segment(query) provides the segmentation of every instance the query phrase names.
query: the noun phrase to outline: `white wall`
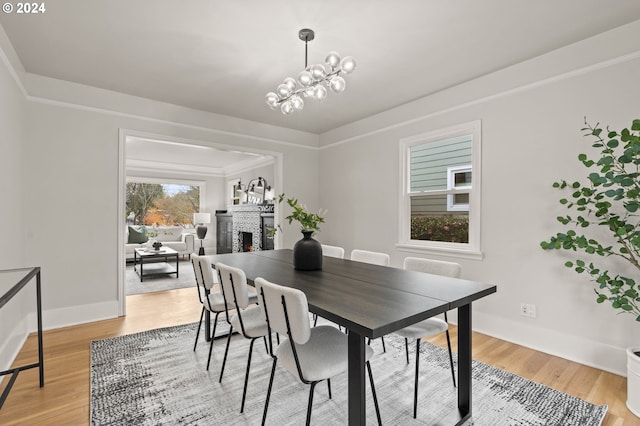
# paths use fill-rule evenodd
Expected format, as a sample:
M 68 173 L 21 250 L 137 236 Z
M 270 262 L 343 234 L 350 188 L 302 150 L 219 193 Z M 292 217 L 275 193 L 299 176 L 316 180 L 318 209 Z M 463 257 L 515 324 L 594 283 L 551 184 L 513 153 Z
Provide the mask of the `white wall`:
M 640 328 L 631 316 L 617 315 L 609 306 L 596 304 L 591 283 L 563 266 L 569 254 L 543 251 L 538 243 L 561 229 L 555 218 L 564 212 L 559 203 L 560 192 L 550 187 L 555 179 L 583 179 L 588 173 L 577 160 L 577 154 L 590 148 L 590 143 L 582 137 L 583 117 L 619 128 L 639 117 L 640 38 L 631 36 L 640 26 L 626 27 L 483 78 L 322 135 L 320 162 L 320 199 L 322 207 L 330 210 L 320 238 L 327 243 L 343 246 L 348 254 L 353 247 L 388 252 L 392 257 L 392 264 L 401 267 L 404 257 L 424 254 L 397 250 L 400 182 L 399 139 L 473 120 L 482 121 L 482 189 L 481 226 L 483 259 L 479 261 L 449 257 L 439 258 L 462 263 L 464 278 L 497 284 L 498 292 L 474 304 L 475 330 L 621 374 L 626 372 L 624 348 L 640 342 Z M 520 302 L 536 304 L 537 319 L 520 317 Z
M 26 265 L 24 257 L 25 248 L 24 239 L 25 228 L 22 183 L 25 174 L 35 173 L 28 165 L 28 159 L 24 158 L 22 145 L 25 138 L 24 131 L 27 121 L 24 95 L 7 65 L 6 56 L 0 55 L 0 197 L 2 205 L 0 209 L 0 223 L 5 224 L 0 245 L 0 270 L 11 269 L 34 265 Z M 28 328 L 29 312 L 35 311 L 35 281 L 30 283 L 0 310 L 0 370 L 7 369 L 23 343 Z M 3 281 L 0 273 L 0 294 L 4 294 L 14 283 Z M 0 27 L 0 47 L 6 37 Z

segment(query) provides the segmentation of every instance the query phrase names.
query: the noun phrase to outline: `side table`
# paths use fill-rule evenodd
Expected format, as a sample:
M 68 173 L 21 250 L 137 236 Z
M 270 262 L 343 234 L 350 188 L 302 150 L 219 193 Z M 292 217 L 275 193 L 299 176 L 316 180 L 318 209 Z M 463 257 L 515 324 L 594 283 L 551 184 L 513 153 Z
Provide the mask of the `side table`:
M 44 387 L 44 363 L 43 350 L 42 327 L 41 285 L 41 274 L 40 267 L 6 270 L 0 270 L 0 310 L 8 302 L 35 277 L 36 281 L 37 324 L 38 346 L 38 353 L 39 359 L 37 363 L 16 367 L 4 371 L 0 371 L 0 376 L 7 375 L 11 375 L 8 383 L 0 396 L 0 409 L 1 409 L 18 375 L 21 371 L 33 368 L 39 368 L 39 379 L 40 387 Z

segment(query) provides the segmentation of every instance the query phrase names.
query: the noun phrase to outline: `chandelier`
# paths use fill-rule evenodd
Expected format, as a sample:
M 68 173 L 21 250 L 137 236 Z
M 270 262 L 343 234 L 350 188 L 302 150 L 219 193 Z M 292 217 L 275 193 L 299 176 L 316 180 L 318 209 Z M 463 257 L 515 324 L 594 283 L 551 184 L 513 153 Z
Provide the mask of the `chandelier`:
M 334 51 L 328 53 L 325 59 L 325 64 L 307 65 L 307 44 L 315 38 L 314 30 L 302 28 L 299 32 L 299 39 L 305 42 L 305 69 L 298 74 L 297 79 L 290 77 L 285 78 L 282 84 L 277 87 L 276 92 L 270 92 L 266 94 L 266 103 L 272 109 L 279 109 L 283 114 L 288 115 L 295 111 L 301 111 L 304 106 L 304 97 L 323 101 L 326 97 L 328 92 L 327 88 L 336 93 L 345 91 L 346 82 L 340 74 L 349 74 L 356 68 L 356 60 L 351 55 L 341 59 L 338 53 Z

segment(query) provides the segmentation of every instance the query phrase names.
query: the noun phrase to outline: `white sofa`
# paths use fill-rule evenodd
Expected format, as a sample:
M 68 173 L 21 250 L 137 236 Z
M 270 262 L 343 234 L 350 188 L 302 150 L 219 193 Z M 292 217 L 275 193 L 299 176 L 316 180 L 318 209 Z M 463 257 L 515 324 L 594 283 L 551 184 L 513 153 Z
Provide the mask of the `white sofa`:
M 177 251 L 179 255 L 186 255 L 190 256 L 196 250 L 194 242 L 196 238 L 195 229 L 187 229 L 177 226 L 145 227 L 148 234 L 147 236 L 149 240 L 145 242 L 130 242 L 129 229 L 127 225 L 127 234 L 125 240 L 125 252 L 127 261 L 134 259 L 134 249 L 149 246 L 152 240 L 161 242 L 164 247 L 168 247 Z M 134 226 L 134 230 L 141 230 L 141 227 Z

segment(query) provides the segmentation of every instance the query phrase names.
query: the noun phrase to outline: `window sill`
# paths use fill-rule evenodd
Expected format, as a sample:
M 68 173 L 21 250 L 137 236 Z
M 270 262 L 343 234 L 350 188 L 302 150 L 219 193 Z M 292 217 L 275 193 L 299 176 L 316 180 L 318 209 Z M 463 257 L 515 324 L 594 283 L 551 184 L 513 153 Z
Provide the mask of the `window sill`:
M 475 250 L 458 248 L 426 246 L 414 244 L 400 244 L 400 243 L 395 246 L 400 251 L 428 254 L 442 256 L 446 256 L 476 260 L 483 260 L 483 252 Z

